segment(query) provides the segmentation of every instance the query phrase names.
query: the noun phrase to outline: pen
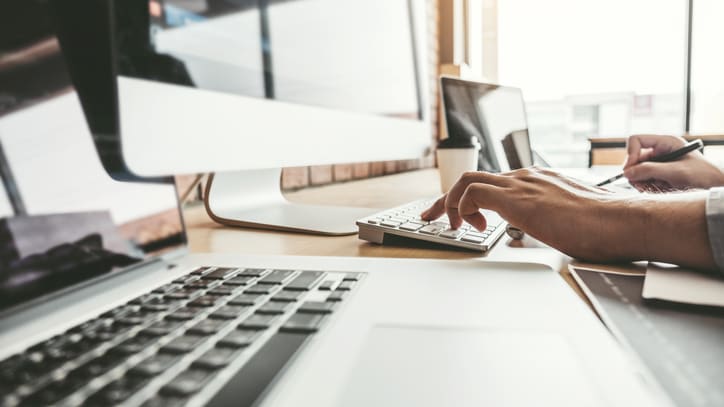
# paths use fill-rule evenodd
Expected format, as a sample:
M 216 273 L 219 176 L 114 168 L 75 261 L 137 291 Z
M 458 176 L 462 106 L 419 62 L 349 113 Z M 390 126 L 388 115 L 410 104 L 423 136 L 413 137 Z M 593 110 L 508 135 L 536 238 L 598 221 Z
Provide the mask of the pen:
M 697 139 L 686 144 L 682 147 L 676 150 L 663 154 L 652 157 L 645 161 L 656 162 L 667 162 L 676 160 L 693 151 L 703 149 L 703 140 Z M 613 182 L 625 176 L 623 172 L 615 176 L 607 179 L 595 185 L 598 186 L 603 186 Z

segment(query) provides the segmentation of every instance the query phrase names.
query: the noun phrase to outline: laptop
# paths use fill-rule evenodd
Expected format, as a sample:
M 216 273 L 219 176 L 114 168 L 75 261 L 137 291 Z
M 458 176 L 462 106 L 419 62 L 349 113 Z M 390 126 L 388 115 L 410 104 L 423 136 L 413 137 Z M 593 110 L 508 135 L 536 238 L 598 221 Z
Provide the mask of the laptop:
M 475 138 L 481 146 L 478 163 L 478 170 L 490 172 L 502 172 L 532 166 L 534 162 L 528 131 L 525 105 L 521 90 L 517 88 L 456 78 L 442 75 L 440 81 L 444 118 L 448 137 L 466 139 Z
M 668 402 L 639 363 L 620 347 L 593 314 L 553 270 L 539 264 L 439 260 L 268 256 L 189 253 L 177 190 L 168 179 L 143 180 L 109 175 L 101 158 L 113 159 L 113 147 L 96 145 L 89 132 L 77 96 L 64 72 L 58 68 L 57 42 L 42 35 L 18 52 L 0 72 L 3 93 L 0 108 L 0 172 L 3 182 L 0 207 L 0 401 L 3 406 L 170 406 L 314 406 L 661 405 Z

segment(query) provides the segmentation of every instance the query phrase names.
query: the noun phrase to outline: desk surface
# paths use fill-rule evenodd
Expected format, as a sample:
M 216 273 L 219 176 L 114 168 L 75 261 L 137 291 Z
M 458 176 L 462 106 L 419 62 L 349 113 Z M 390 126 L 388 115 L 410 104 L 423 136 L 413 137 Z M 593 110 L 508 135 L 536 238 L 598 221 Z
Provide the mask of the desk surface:
M 484 255 L 473 252 L 436 247 L 423 242 L 411 241 L 393 246 L 372 244 L 358 239 L 357 235 L 333 237 L 240 228 L 231 228 L 218 225 L 210 219 L 201 204 L 184 209 L 191 251 L 196 252 L 234 253 L 249 254 L 377 257 L 456 259 L 478 259 L 490 261 L 520 261 L 542 263 L 561 273 L 562 277 L 585 299 L 565 267 L 570 259 L 559 252 L 528 237 L 521 242 L 514 241 L 507 236 L 502 237 L 490 252 Z M 287 198 L 291 201 L 303 203 L 366 207 L 385 209 L 419 199 L 440 195 L 438 172 L 435 168 L 318 187 L 314 187 L 287 194 Z

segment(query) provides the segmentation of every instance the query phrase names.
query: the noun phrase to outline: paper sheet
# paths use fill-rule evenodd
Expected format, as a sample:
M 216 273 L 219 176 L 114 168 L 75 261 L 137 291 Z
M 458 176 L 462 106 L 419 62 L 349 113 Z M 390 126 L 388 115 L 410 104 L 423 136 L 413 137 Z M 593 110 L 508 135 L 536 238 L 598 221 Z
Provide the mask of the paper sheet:
M 646 299 L 654 299 L 698 305 L 724 307 L 724 278 L 704 274 L 677 267 L 650 263 L 647 269 L 642 295 Z

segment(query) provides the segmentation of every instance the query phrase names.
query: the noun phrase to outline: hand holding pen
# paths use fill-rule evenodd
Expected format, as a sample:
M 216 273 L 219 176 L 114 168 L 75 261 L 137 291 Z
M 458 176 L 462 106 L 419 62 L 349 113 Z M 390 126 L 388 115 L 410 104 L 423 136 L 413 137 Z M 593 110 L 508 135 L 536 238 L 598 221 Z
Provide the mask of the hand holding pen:
M 604 186 L 625 176 L 632 183 L 654 180 L 664 182 L 676 188 L 681 187 L 689 188 L 694 187 L 701 187 L 701 183 L 718 182 L 713 180 L 696 180 L 700 172 L 711 175 L 717 179 L 723 174 L 720 170 L 704 159 L 699 150 L 703 149 L 703 141 L 697 140 L 687 143 L 681 137 L 669 136 L 638 135 L 630 137 L 627 146 L 628 156 L 622 173 L 601 182 L 596 186 Z M 676 162 L 687 160 L 685 165 Z M 691 160 L 697 161 L 692 164 Z

